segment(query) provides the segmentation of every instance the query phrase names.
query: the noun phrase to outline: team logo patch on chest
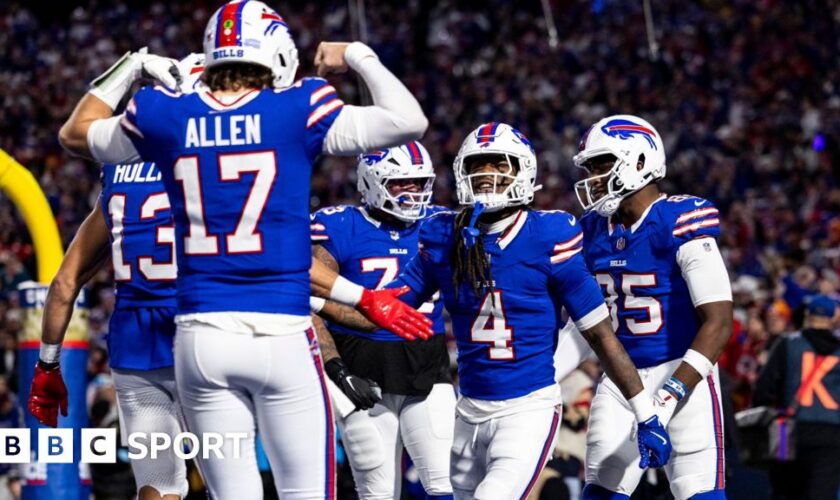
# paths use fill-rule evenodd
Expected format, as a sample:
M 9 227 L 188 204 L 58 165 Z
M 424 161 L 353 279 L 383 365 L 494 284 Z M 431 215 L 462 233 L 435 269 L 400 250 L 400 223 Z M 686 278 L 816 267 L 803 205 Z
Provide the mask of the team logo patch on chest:
M 623 250 L 626 246 L 626 241 L 624 237 L 622 237 L 618 239 L 616 243 L 616 248 L 619 250 Z
M 390 231 L 390 236 L 392 240 L 399 240 L 400 236 L 399 232 L 397 231 Z

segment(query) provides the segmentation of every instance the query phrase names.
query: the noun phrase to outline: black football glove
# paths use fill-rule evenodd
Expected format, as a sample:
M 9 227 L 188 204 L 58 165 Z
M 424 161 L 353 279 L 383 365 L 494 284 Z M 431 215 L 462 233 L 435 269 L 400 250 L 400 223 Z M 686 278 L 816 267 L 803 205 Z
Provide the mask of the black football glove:
M 341 359 L 336 357 L 328 361 L 325 365 L 325 369 L 330 379 L 337 384 L 342 391 L 354 404 L 358 410 L 367 410 L 373 407 L 375 403 L 381 400 L 381 390 L 377 383 L 372 380 L 356 376 L 352 374 L 347 366 Z

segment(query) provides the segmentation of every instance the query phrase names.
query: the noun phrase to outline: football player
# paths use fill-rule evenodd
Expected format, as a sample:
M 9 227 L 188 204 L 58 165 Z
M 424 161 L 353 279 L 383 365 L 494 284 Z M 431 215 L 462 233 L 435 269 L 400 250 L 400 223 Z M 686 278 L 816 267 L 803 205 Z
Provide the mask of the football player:
M 308 206 L 311 165 L 321 152 L 353 155 L 419 138 L 428 122 L 412 94 L 381 64 L 373 51 L 362 43 L 320 45 L 315 62 L 321 74 L 355 68 L 370 89 L 375 105 L 366 107 L 345 106 L 325 79 L 311 78 L 294 83 L 298 53 L 283 18 L 262 2 L 235 0 L 219 8 L 210 19 L 204 34 L 205 70 L 202 79 L 207 88 L 185 96 L 161 87 L 145 87 L 136 93 L 121 116 L 107 118 L 139 74 L 157 63 L 130 53 L 96 81 L 60 132 L 61 143 L 73 153 L 119 162 L 137 158 L 155 162 L 162 175 L 174 218 L 178 268 L 175 364 L 178 392 L 189 430 L 198 433 L 246 434 L 240 457 L 236 458 L 238 439 L 226 439 L 219 453 L 198 454 L 209 492 L 215 498 L 263 498 L 254 449 L 254 432 L 258 422 L 267 454 L 282 498 L 334 498 L 335 492 L 333 423 L 322 365 L 309 314 L 311 248 L 309 243 Z M 402 304 L 393 291 L 373 292 L 331 277 L 331 298 L 354 304 L 388 328 L 405 319 L 425 336 L 428 320 Z
M 433 321 L 435 335 L 426 341 L 410 342 L 386 330 L 367 331 L 330 322 L 329 329 L 316 327 L 327 374 L 347 394 L 358 410 L 337 419 L 352 469 L 359 498 L 367 499 L 392 499 L 400 496 L 402 450 L 405 446 L 417 470 L 426 493 L 432 497 L 453 494 L 449 478 L 450 452 L 454 419 L 455 396 L 451 381 L 441 302 L 432 301 L 419 308 Z M 363 198 L 363 206 L 327 207 L 313 214 L 311 226 L 314 256 L 349 280 L 374 290 L 390 282 L 417 252 L 420 222 L 441 209 L 430 205 L 435 176 L 429 152 L 418 142 L 411 143 L 362 155 L 357 162 L 358 189 Z
M 418 306 L 439 291 L 450 315 L 457 344 L 460 397 L 458 401 L 451 459 L 451 479 L 455 498 L 504 499 L 527 497 L 552 451 L 559 421 L 558 405 L 561 401 L 553 360 L 563 307 L 594 349 L 609 375 L 633 408 L 638 430 L 636 440 L 642 457 L 641 467 L 659 467 L 668 461 L 671 445 L 635 368 L 613 332 L 600 289 L 586 267 L 581 254 L 583 236 L 576 218 L 562 211 L 545 212 L 529 210 L 534 196 L 537 165 L 533 149 L 524 134 L 504 123 L 487 123 L 474 130 L 464 141 L 454 163 L 459 202 L 466 207 L 459 212 L 445 211 L 432 216 L 420 226 L 419 252 L 388 287 L 410 287 L 403 299 Z
M 651 124 L 636 116 L 618 115 L 602 119 L 589 128 L 581 140 L 574 163 L 588 171 L 588 177 L 575 184 L 579 199 L 586 212 L 582 219 L 585 261 L 603 290 L 615 331 L 636 366 L 647 392 L 655 397 L 658 415 L 673 439 L 674 455 L 666 467 L 672 494 L 678 499 L 724 498 L 724 457 L 720 386 L 716 362 L 732 332 L 732 299 L 728 274 L 716 243 L 720 231 L 718 210 L 707 200 L 692 196 L 667 196 L 659 191 L 656 181 L 666 175 L 666 159 L 662 138 Z M 633 417 L 626 400 L 610 379 L 602 381 L 592 403 L 587 442 L 585 499 L 629 498 L 640 480 L 639 451 L 629 442 Z
M 62 414 L 66 416 L 67 394 L 59 368 L 60 347 L 65 335 L 75 300 L 81 288 L 102 266 L 110 254 L 112 260 L 115 283 L 116 303 L 110 322 L 107 343 L 124 442 L 132 432 L 163 432 L 172 437 L 181 432 L 180 415 L 176 400 L 172 350 L 175 328 L 176 279 L 177 271 L 170 205 L 159 172 L 153 163 L 105 164 L 100 174 L 102 190 L 94 209 L 79 228 L 48 291 L 43 315 L 42 348 L 31 387 L 29 410 L 43 424 L 56 427 L 58 407 L 41 405 L 57 392 Z M 173 500 L 187 494 L 186 467 L 170 448 L 155 458 L 134 459 L 131 463 L 140 500 L 163 498 Z M 180 90 L 190 93 L 203 68 L 203 54 L 192 54 L 178 64 L 183 81 Z

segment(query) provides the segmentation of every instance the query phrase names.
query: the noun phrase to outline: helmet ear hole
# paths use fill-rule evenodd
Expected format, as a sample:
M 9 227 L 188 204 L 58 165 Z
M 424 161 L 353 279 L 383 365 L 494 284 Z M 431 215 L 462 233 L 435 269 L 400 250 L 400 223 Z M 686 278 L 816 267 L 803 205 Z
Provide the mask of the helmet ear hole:
M 282 54 L 278 54 L 278 56 L 281 66 L 286 67 L 287 65 L 284 57 Z
M 636 169 L 637 167 L 637 171 L 641 171 L 644 167 L 645 163 L 645 155 L 641 154 L 638 159 Z

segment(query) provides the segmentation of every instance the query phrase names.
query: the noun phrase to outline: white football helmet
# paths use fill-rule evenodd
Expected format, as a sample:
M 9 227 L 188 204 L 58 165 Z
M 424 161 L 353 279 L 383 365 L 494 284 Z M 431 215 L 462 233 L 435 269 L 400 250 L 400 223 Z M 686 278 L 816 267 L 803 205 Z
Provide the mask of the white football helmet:
M 205 67 L 210 68 L 219 64 L 238 62 L 257 64 L 271 69 L 274 77 L 274 87 L 279 88 L 287 87 L 293 84 L 298 65 L 298 53 L 285 21 L 272 9 L 259 0 L 232 0 L 217 10 L 210 19 L 205 30 L 204 39 Z
M 479 202 L 484 205 L 485 211 L 492 212 L 509 206 L 526 205 L 533 200 L 535 192 L 542 187 L 536 185 L 537 161 L 534 150 L 527 138 L 514 127 L 503 123 L 490 122 L 482 125 L 469 134 L 462 144 L 453 164 L 459 203 L 463 205 L 473 205 Z M 479 173 L 469 174 L 466 169 L 469 163 L 468 159 L 479 155 L 501 155 L 506 157 L 511 169 L 504 173 Z M 491 193 L 475 193 L 473 189 L 473 178 L 493 176 L 493 188 Z M 497 193 L 495 187 L 507 178 L 512 181 L 503 192 Z
M 593 210 L 606 217 L 614 214 L 623 199 L 656 180 L 665 177 L 666 170 L 664 146 L 660 135 L 650 123 L 638 117 L 630 115 L 615 115 L 603 119 L 591 126 L 579 141 L 579 152 L 573 159 L 575 165 L 590 172 L 588 165 L 592 159 L 602 156 L 611 156 L 615 158 L 615 163 L 609 171 L 602 174 L 592 175 L 576 183 L 575 187 L 579 202 L 586 211 Z M 639 161 L 643 162 L 642 168 L 637 168 Z
M 405 222 L 417 221 L 425 216 L 432 197 L 435 175 L 429 153 L 419 142 L 413 141 L 404 145 L 360 155 L 357 162 L 358 189 L 362 195 L 364 203 L 373 208 L 381 210 Z M 390 181 L 418 178 L 422 187 L 421 191 L 417 193 L 404 192 L 396 196 L 392 195 L 389 188 Z
M 200 78 L 204 70 L 204 61 L 205 57 L 203 53 L 192 53 L 187 56 L 178 62 L 178 69 L 182 79 L 179 89 L 182 93 L 187 94 L 194 92 L 200 83 Z

